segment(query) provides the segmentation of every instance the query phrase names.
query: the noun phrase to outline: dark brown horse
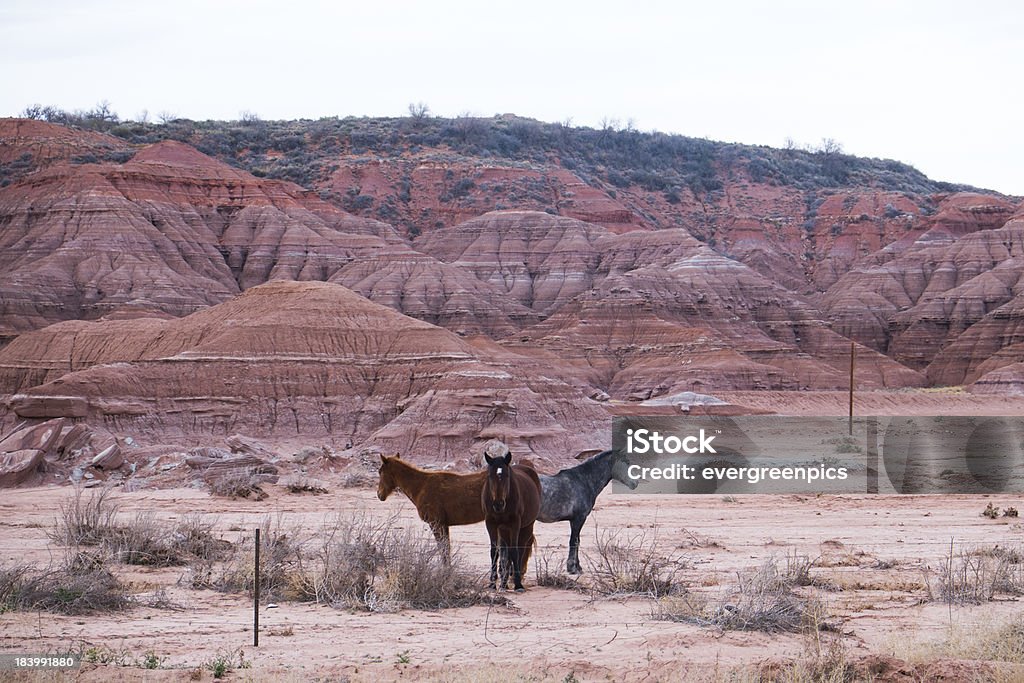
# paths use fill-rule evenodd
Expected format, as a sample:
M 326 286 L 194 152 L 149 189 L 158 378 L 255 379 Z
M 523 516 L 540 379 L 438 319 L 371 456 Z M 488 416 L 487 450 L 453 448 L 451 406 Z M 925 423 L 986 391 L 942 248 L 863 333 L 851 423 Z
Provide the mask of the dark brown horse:
M 512 467 L 512 455 L 506 446 L 504 456 L 493 457 L 485 453 L 488 468 L 486 474 L 487 478 L 481 496 L 481 503 L 490 540 L 491 572 L 490 576 L 491 588 L 497 587 L 499 557 L 502 569 L 502 587 L 507 588 L 509 568 L 513 577 L 515 591 L 523 591 L 522 577 L 529 559 L 534 542 L 533 528 L 540 508 L 541 494 L 540 480 L 533 468 L 522 464 Z
M 382 502 L 397 488 L 403 492 L 414 504 L 421 519 L 428 524 L 434 534 L 445 561 L 450 558 L 450 538 L 449 527 L 477 523 L 483 521 L 485 517 L 480 502 L 487 475 L 486 471 L 463 475 L 447 472 L 423 470 L 401 460 L 399 456 L 388 457 L 381 454 L 382 463 L 379 472 L 378 497 Z

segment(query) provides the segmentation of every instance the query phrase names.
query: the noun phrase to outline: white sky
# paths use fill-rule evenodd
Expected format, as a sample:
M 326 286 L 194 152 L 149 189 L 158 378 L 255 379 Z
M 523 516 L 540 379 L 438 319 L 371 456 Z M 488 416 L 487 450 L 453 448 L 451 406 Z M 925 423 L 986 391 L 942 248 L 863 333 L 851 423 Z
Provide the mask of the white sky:
M 1024 195 L 1024 4 L 1009 2 L 788 1 L 760 2 L 582 2 L 554 0 L 389 2 L 237 1 L 4 0 L 0 5 L 0 116 L 16 115 L 33 102 L 70 109 L 91 107 L 105 98 L 123 118 L 166 112 L 194 119 L 235 119 L 246 110 L 266 119 L 356 115 L 405 115 L 409 103 L 422 101 L 439 115 L 514 113 L 543 120 L 595 125 L 604 118 L 633 119 L 639 129 L 782 147 L 788 137 L 803 145 L 834 137 L 848 153 L 904 160 L 934 178 Z

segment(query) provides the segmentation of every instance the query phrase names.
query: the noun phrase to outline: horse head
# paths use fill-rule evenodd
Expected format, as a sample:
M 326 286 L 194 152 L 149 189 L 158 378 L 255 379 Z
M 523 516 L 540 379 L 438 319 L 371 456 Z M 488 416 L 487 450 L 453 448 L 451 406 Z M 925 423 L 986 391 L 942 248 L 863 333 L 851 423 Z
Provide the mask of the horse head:
M 511 466 L 512 455 L 506 448 L 504 456 L 492 457 L 488 453 L 484 454 L 488 469 L 488 474 L 485 486 L 486 497 L 493 512 L 500 514 L 504 512 L 511 496 L 511 481 L 512 477 Z
M 621 451 L 613 451 L 612 458 L 612 465 L 611 474 L 612 478 L 627 486 L 629 489 L 633 490 L 637 488 L 639 481 L 629 476 L 628 471 L 631 465 L 625 453 Z
M 400 457 L 397 453 L 393 458 L 381 454 L 381 459 L 382 463 L 379 470 L 379 480 L 377 493 L 378 497 L 381 501 L 385 501 L 388 497 L 398 486 L 391 468 L 391 461 Z

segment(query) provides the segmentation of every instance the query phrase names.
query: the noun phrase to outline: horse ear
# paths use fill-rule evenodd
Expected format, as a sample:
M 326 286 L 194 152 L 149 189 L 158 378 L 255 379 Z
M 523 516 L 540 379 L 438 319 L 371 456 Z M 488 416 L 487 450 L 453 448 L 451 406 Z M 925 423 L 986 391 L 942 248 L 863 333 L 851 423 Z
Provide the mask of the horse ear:
M 380 456 L 382 464 L 386 464 L 389 460 L 390 458 L 382 453 L 379 453 Z
M 494 461 L 494 459 L 490 457 L 487 453 L 484 453 L 485 462 L 489 467 Z
M 505 452 L 506 453 L 503 459 L 506 466 L 511 466 L 512 459 L 512 455 L 510 450 Z

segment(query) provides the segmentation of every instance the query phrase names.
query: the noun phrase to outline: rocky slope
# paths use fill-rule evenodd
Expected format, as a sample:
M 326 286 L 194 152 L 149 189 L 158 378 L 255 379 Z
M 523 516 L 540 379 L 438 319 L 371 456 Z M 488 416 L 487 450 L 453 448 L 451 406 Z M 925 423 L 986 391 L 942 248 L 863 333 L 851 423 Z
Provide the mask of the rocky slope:
M 178 139 L 149 142 L 149 127 L 119 137 L 32 121 L 3 120 L 0 128 L 0 393 L 8 395 L 5 423 L 61 418 L 147 439 L 194 443 L 240 431 L 272 439 L 314 438 L 335 446 L 416 452 L 422 460 L 458 460 L 479 440 L 502 437 L 543 459 L 564 457 L 607 443 L 608 403 L 659 400 L 687 391 L 845 389 L 851 341 L 857 352 L 857 385 L 864 390 L 971 384 L 978 392 L 1020 393 L 1024 350 L 1024 214 L 1019 200 L 976 191 L 953 192 L 890 162 L 755 148 L 718 149 L 706 141 L 672 142 L 636 134 L 595 138 L 580 152 L 568 131 L 560 147 L 522 142 L 503 157 L 481 143 L 434 141 L 424 123 L 371 143 L 293 124 L 289 147 L 279 153 L 251 126 L 238 134 L 251 146 L 245 154 L 198 125 L 185 137 L 218 159 Z M 302 185 L 266 177 L 310 149 L 332 162 Z
M 744 388 L 832 388 L 845 385 L 849 342 L 832 332 L 809 303 L 740 262 L 726 258 L 682 230 L 638 231 L 617 235 L 593 225 L 533 212 L 498 212 L 437 232 L 415 243 L 417 248 L 468 270 L 546 318 L 507 343 L 550 350 L 587 372 L 589 380 L 615 398 L 643 397 L 711 386 L 721 389 Z M 925 378 L 877 353 L 862 348 L 859 381 L 868 386 L 919 386 Z
M 400 314 L 332 283 L 282 281 L 261 285 L 232 300 L 179 319 L 123 321 L 113 327 L 107 321 L 62 323 L 24 336 L 0 352 L 5 389 L 15 393 L 8 403 L 19 418 L 81 418 L 136 437 L 187 441 L 242 432 L 256 436 L 320 440 L 415 454 L 422 459 L 449 461 L 475 442 L 498 436 L 549 456 L 569 454 L 597 437 L 606 413 L 567 382 L 557 379 L 560 370 L 506 353 L 496 358 L 443 329 Z M 67 349 L 78 369 L 55 368 Z M 37 359 L 42 355 L 51 359 L 47 367 Z
M 260 179 L 211 159 L 180 143 L 169 141 L 143 148 L 124 164 L 67 164 L 48 167 L 0 191 L 0 337 L 7 338 L 60 320 L 97 318 L 123 308 L 157 311 L 180 316 L 223 301 L 252 286 L 276 279 L 336 280 L 430 320 L 460 320 L 472 331 L 496 332 L 516 327 L 508 319 L 531 318 L 509 301 L 507 305 L 468 275 L 436 263 L 413 250 L 386 224 L 353 216 L 294 184 Z M 367 273 L 367 264 L 382 253 L 390 256 L 387 267 L 395 268 L 399 262 L 418 265 L 397 273 L 400 285 L 387 275 Z M 417 294 L 407 290 L 417 281 L 425 302 L 414 303 Z M 454 310 L 472 312 L 471 320 Z M 357 267 L 340 273 L 350 263 Z
M 98 132 L 79 130 L 28 119 L 1 119 L 0 124 L 0 183 L 8 184 L 32 172 L 60 162 L 70 162 L 81 163 L 118 160 L 122 161 L 132 156 L 132 147 L 122 139 Z
M 970 384 L 983 373 L 1024 359 L 1019 348 L 1022 304 L 1024 261 L 1024 221 L 1014 213 L 1015 205 L 999 198 L 973 194 L 959 194 L 944 200 L 931 228 L 912 241 L 898 243 L 873 255 L 871 265 L 858 267 L 839 280 L 823 297 L 823 309 L 836 323 L 835 330 L 883 352 L 907 366 L 925 371 L 933 384 Z

